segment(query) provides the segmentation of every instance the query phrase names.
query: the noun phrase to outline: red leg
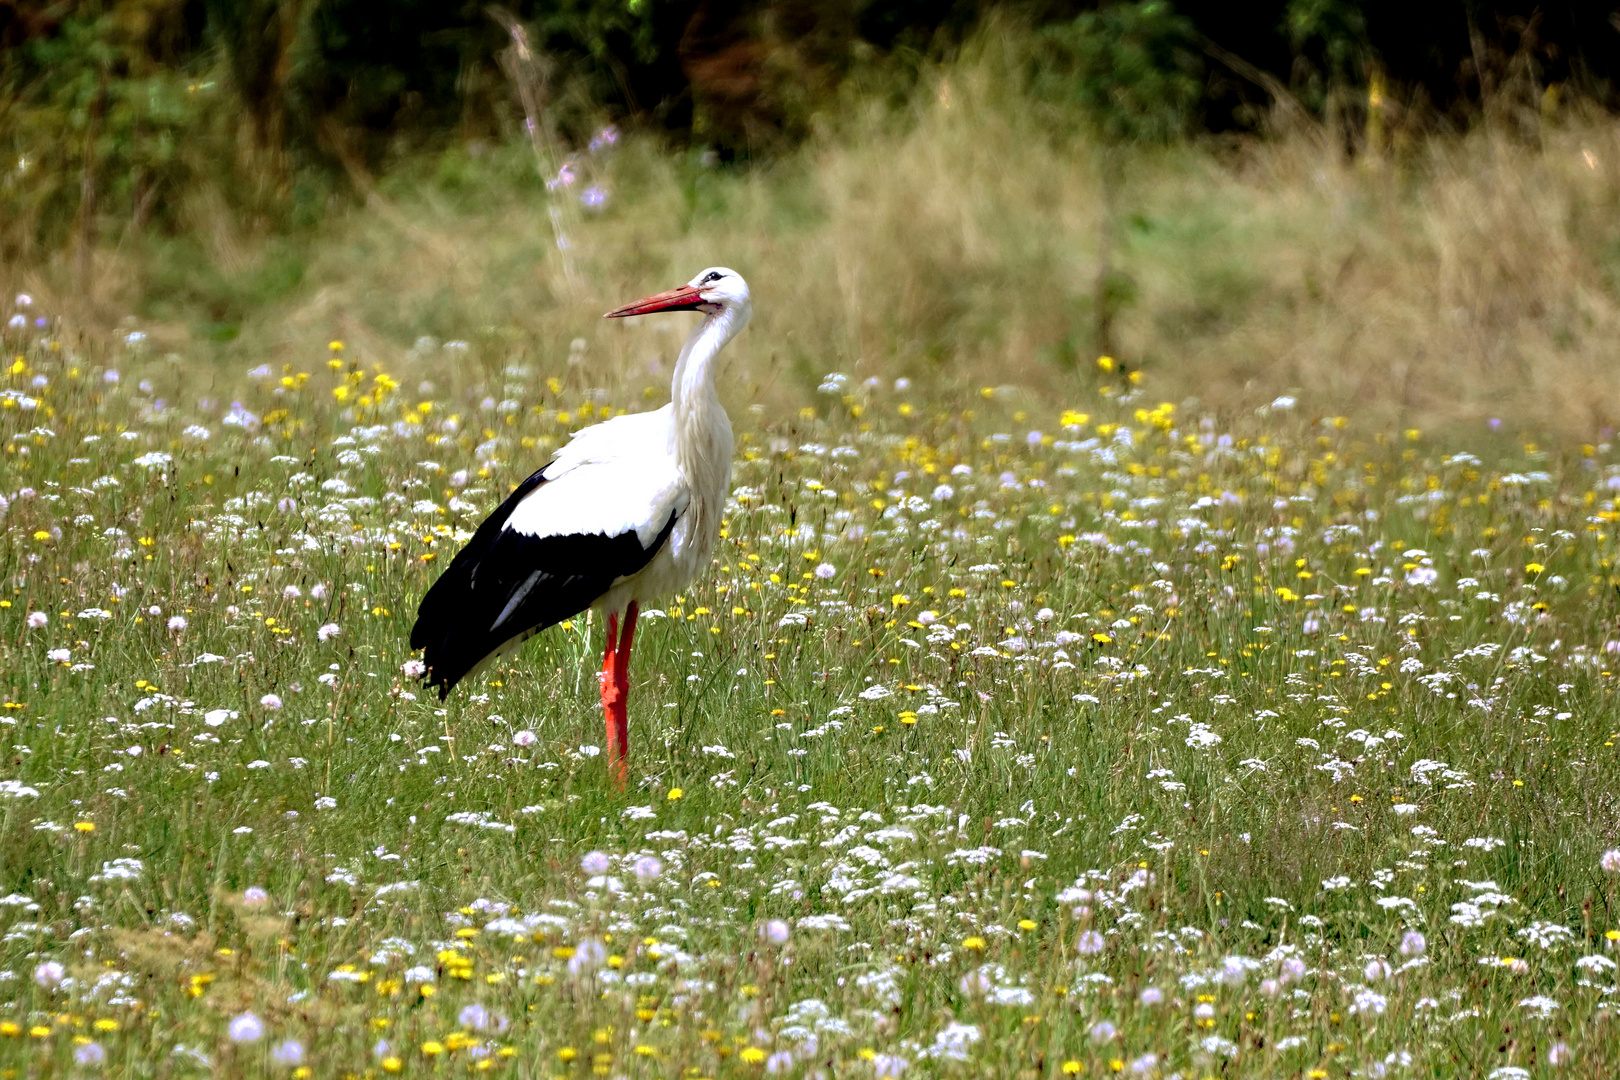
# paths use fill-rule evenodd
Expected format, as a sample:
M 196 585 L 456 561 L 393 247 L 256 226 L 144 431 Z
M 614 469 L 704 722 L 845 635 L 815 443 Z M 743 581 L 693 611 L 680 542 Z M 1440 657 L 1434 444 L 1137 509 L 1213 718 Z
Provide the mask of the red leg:
M 624 779 L 625 727 L 622 690 L 617 676 L 618 658 L 618 615 L 610 611 L 605 618 L 606 639 L 600 682 L 601 696 L 606 728 L 607 753 L 610 771 L 622 787 Z
M 638 613 L 638 605 L 633 601 L 628 605 L 613 661 L 614 708 L 608 722 L 615 730 L 610 739 L 610 748 L 616 748 L 610 766 L 620 787 L 624 786 L 628 778 L 628 721 L 627 712 L 629 689 L 629 663 Z

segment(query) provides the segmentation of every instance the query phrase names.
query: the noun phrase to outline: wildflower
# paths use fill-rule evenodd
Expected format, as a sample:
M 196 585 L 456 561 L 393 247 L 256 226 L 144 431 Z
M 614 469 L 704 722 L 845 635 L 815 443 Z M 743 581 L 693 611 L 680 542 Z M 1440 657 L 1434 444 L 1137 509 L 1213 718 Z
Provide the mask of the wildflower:
M 282 706 L 282 699 L 277 695 L 273 693 L 267 693 L 261 697 L 260 702 L 261 706 L 268 710 L 279 710 Z
M 310 596 L 314 599 L 322 599 L 326 598 L 328 590 L 324 583 L 317 583 L 310 588 Z
M 908 1062 L 904 1059 L 894 1055 L 876 1054 L 871 1058 L 875 1080 L 894 1080 L 907 1068 Z
M 1113 1039 L 1117 1032 L 1113 1024 L 1105 1020 L 1097 1023 L 1090 1030 L 1088 1034 L 1093 1041 L 1101 1042 Z
M 243 891 L 243 902 L 250 907 L 261 907 L 269 901 L 269 895 L 262 887 L 252 886 Z
M 1555 1043 L 1548 1049 L 1547 1058 L 1548 1064 L 1555 1067 L 1563 1066 L 1571 1060 L 1572 1052 L 1568 1044 L 1561 1041 Z
M 1160 1004 L 1163 1000 L 1163 992 L 1159 989 L 1155 987 L 1149 987 L 1142 991 L 1139 998 L 1140 1002 L 1144 1005 L 1150 1006 Z
M 637 859 L 633 865 L 633 870 L 637 877 L 644 881 L 650 881 L 656 879 L 662 872 L 663 866 L 660 860 L 653 856 L 645 855 Z
M 338 806 L 335 798 L 327 796 L 321 796 L 316 799 L 314 803 L 314 808 L 318 810 L 325 810 L 334 809 Z
M 71 651 L 66 648 L 58 648 L 47 651 L 47 658 L 53 662 L 68 663 L 71 658 Z
M 681 787 L 671 787 L 666 795 L 666 800 L 675 801 L 681 799 L 685 793 Z
M 296 1040 L 287 1039 L 274 1046 L 270 1052 L 270 1059 L 274 1064 L 284 1067 L 296 1067 L 302 1062 L 304 1051 L 302 1044 Z
M 74 1059 L 77 1064 L 84 1066 L 98 1066 L 103 1063 L 105 1056 L 104 1048 L 98 1043 L 92 1041 L 76 1045 L 74 1052 Z
M 606 873 L 610 865 L 607 855 L 599 851 L 593 851 L 585 855 L 582 860 L 582 869 L 587 873 L 593 875 L 600 875 Z
M 328 623 L 319 627 L 317 631 L 318 638 L 321 642 L 325 642 L 336 636 L 340 633 L 340 627 L 334 623 Z
M 235 1043 L 253 1043 L 264 1036 L 264 1027 L 262 1022 L 254 1013 L 246 1012 L 232 1019 L 228 1026 L 228 1036 Z
M 1620 873 L 1620 849 L 1612 849 L 1603 853 L 1600 859 L 1600 867 L 1608 873 Z
M 773 944 L 778 945 L 785 944 L 788 940 L 791 932 L 788 923 L 780 919 L 772 919 L 765 925 L 764 934 L 767 940 Z
M 414 658 L 405 662 L 401 667 L 401 671 L 404 676 L 408 678 L 420 678 L 426 673 L 426 667 L 424 661 Z
M 836 568 L 830 563 L 822 562 L 815 568 L 814 573 L 817 578 L 823 580 L 828 580 L 836 576 L 837 572 Z
M 1400 953 L 1405 956 L 1419 956 L 1424 954 L 1426 950 L 1426 937 L 1420 932 L 1414 930 L 1408 932 L 1404 935 L 1399 948 Z
M 40 963 L 35 969 L 33 976 L 36 983 L 46 989 L 53 989 L 61 983 L 65 975 L 65 970 L 62 964 L 53 960 Z
M 186 618 L 181 615 L 176 615 L 169 618 L 167 622 L 167 627 L 170 631 L 177 632 L 185 630 L 188 624 Z
M 41 628 L 48 624 L 49 618 L 45 612 L 36 610 L 30 612 L 26 620 L 28 628 L 35 629 Z
M 1077 942 L 1077 950 L 1083 954 L 1094 954 L 1103 950 L 1105 946 L 1105 940 L 1102 934 L 1094 930 L 1087 930 L 1080 935 Z

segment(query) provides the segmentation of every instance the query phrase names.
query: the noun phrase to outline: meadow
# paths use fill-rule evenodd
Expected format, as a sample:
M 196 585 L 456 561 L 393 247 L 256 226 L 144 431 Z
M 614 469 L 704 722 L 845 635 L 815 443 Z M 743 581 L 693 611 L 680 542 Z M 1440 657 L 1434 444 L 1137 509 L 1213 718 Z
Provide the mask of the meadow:
M 389 359 L 339 340 L 212 376 L 133 329 L 111 342 L 70 332 L 42 299 L 8 296 L 0 399 L 4 778 L 0 780 L 0 1075 L 509 1076 L 1144 1076 L 1603 1076 L 1615 1068 L 1618 846 L 1614 533 L 1620 517 L 1620 460 L 1610 442 L 1547 449 L 1503 431 L 1470 444 L 1324 413 L 1306 397 L 1218 414 L 1162 401 L 1151 374 L 1099 360 L 1061 397 L 940 374 L 926 381 L 824 370 L 797 408 L 734 401 L 735 484 L 713 573 L 643 622 L 631 700 L 632 782 L 621 792 L 608 780 L 594 674 L 601 630 L 586 616 L 552 630 L 442 703 L 422 691 L 406 641 L 416 599 L 486 511 L 579 426 L 661 403 L 682 317 L 608 326 L 581 303 L 571 352 L 543 363 L 497 341 L 425 340 Z M 738 343 L 747 356 L 774 350 L 765 319 Z

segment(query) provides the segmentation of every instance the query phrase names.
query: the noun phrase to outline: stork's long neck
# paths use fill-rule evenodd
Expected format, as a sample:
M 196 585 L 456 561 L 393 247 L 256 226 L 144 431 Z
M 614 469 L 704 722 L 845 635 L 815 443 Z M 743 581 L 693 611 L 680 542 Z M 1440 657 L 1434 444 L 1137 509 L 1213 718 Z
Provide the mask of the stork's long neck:
M 717 394 L 714 377 L 718 354 L 747 321 L 747 312 L 728 307 L 706 317 L 687 340 L 675 368 L 671 390 L 674 415 L 674 449 L 677 463 L 693 490 L 697 535 L 710 536 L 718 532 L 719 518 L 729 486 L 733 446 L 730 423 Z

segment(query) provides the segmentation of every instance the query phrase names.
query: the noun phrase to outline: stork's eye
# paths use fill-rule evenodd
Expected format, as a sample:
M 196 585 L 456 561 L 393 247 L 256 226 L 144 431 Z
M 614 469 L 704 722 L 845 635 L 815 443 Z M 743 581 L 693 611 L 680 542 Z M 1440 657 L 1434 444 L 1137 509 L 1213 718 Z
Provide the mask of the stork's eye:
M 722 275 L 717 272 L 712 271 L 703 278 L 701 284 L 705 285 L 721 279 Z

